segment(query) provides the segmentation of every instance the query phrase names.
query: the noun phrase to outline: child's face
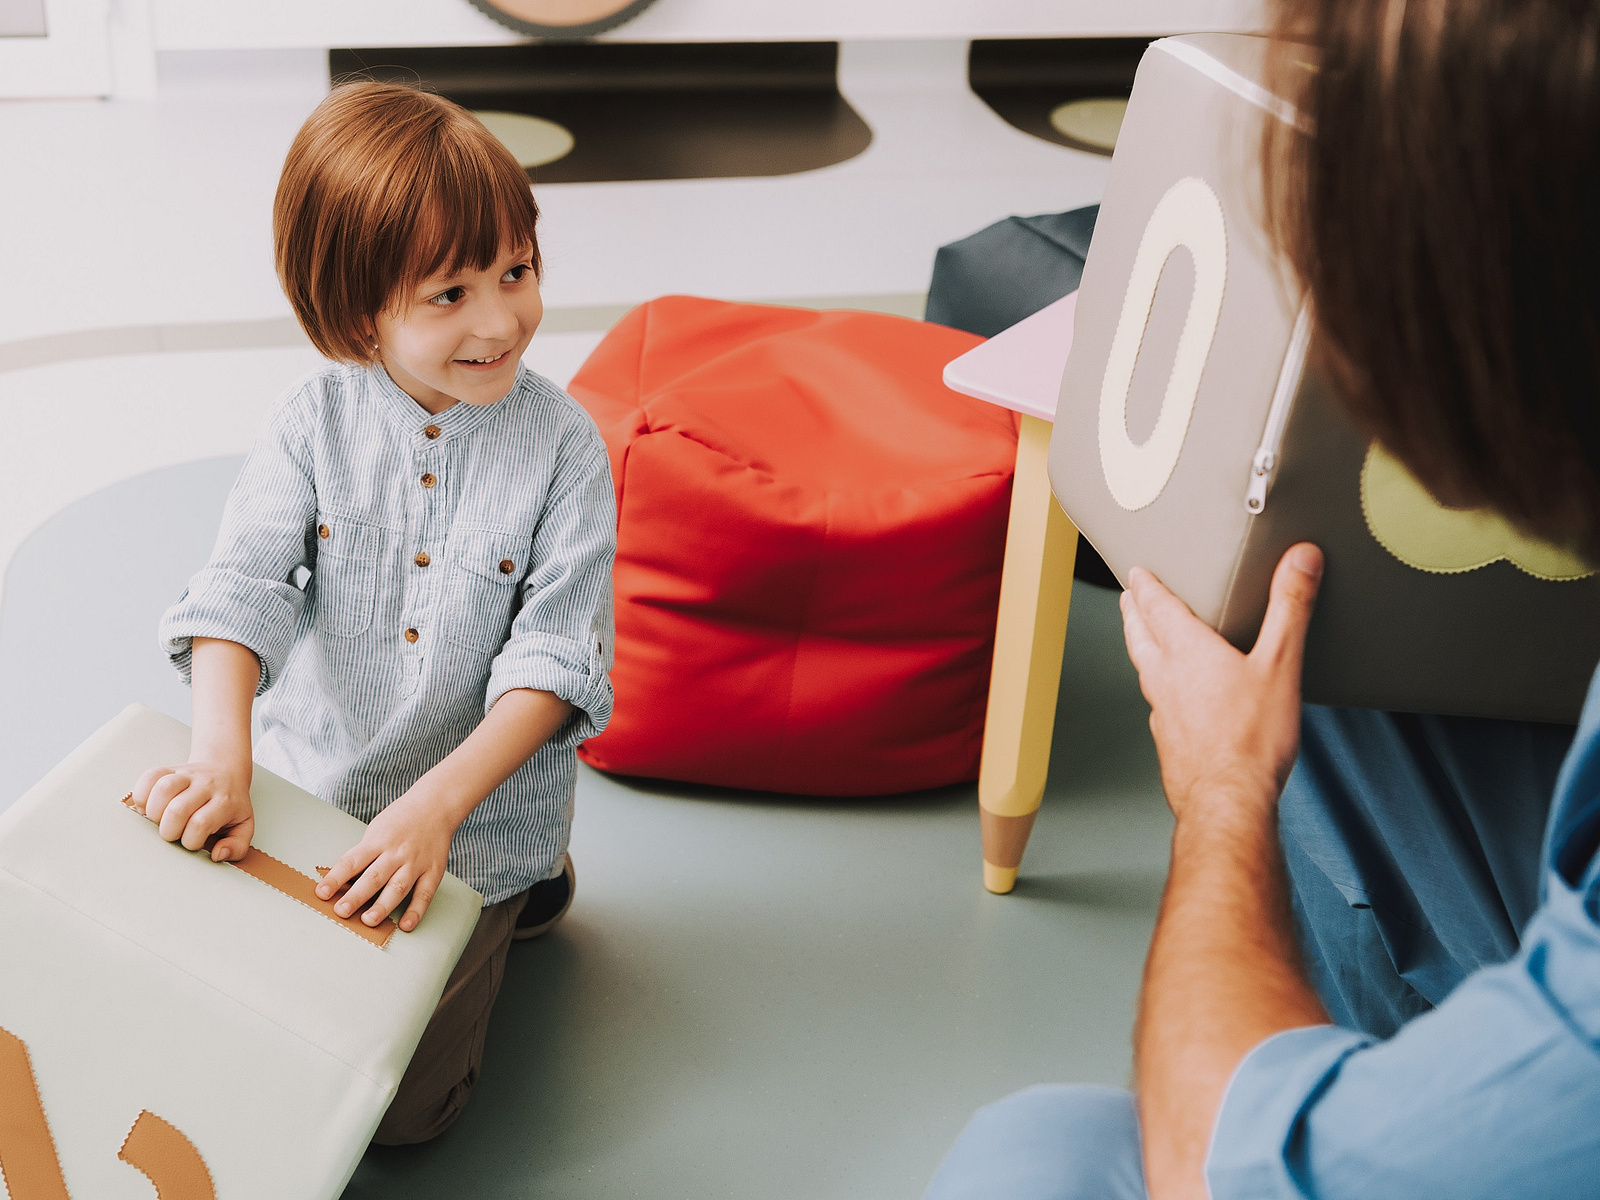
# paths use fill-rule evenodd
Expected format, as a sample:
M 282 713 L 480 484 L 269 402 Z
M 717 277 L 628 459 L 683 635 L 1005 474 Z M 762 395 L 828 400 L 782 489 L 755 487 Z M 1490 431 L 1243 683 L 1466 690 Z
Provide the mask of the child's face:
M 402 296 L 374 324 L 380 360 L 396 384 L 428 411 L 437 414 L 457 402 L 491 405 L 511 392 L 520 360 L 543 315 L 543 305 L 528 246 L 505 253 L 490 268 L 433 275 Z

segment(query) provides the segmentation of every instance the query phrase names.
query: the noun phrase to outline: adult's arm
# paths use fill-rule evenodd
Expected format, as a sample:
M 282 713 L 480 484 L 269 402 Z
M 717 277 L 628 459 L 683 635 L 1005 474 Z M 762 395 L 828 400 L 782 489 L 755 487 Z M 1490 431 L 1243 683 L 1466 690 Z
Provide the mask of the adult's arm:
M 1552 882 L 1550 895 L 1524 931 L 1519 953 L 1507 963 L 1479 970 L 1462 982 L 1438 1008 L 1411 1021 L 1387 1041 L 1329 1026 L 1287 1030 L 1254 1047 L 1232 1077 L 1211 1142 L 1207 1176 L 1215 1200 L 1365 1200 L 1435 1196 L 1459 1200 L 1503 1200 L 1507 1197 L 1585 1198 L 1595 1195 L 1600 1163 L 1600 935 L 1593 917 L 1596 880 L 1578 889 Z
M 1175 818 L 1170 871 L 1144 976 L 1135 1039 L 1136 1075 L 1147 1184 L 1153 1200 L 1207 1200 L 1205 1165 L 1214 1125 L 1231 1077 L 1253 1047 L 1286 1030 L 1327 1024 L 1328 1019 L 1299 962 L 1290 920 L 1284 864 L 1277 837 L 1276 804 L 1299 748 L 1301 652 L 1322 569 L 1319 549 L 1303 543 L 1288 550 L 1275 572 L 1267 614 L 1251 654 L 1240 654 L 1147 572 L 1135 569 L 1121 601 L 1128 649 L 1149 704 L 1164 788 Z

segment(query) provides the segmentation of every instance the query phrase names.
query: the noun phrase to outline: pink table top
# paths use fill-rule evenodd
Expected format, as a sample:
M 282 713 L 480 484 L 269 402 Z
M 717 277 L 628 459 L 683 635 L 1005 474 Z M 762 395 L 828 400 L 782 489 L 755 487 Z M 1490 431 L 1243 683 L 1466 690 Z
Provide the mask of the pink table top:
M 1073 292 L 946 364 L 942 379 L 950 389 L 1053 423 L 1063 372 L 1070 348 L 1078 293 Z

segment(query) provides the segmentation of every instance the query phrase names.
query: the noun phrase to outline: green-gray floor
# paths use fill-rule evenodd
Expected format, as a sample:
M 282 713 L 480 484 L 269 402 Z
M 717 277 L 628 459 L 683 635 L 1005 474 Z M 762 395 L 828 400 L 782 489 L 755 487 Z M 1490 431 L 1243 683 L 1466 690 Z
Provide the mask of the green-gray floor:
M 416 1197 L 801 1200 L 914 1200 L 970 1110 L 1013 1089 L 1044 1080 L 1126 1082 L 1133 998 L 1165 867 L 1169 829 L 1141 700 L 1123 652 L 1114 596 L 1081 583 L 1076 591 L 1050 789 L 1015 894 L 995 898 L 981 890 L 974 788 L 962 787 L 890 801 L 816 802 L 617 781 L 584 769 L 574 844 L 579 897 L 566 922 L 544 940 L 513 948 L 475 1099 L 456 1126 L 427 1147 L 370 1150 L 345 1200 Z
M 974 788 L 886 801 L 818 802 L 619 782 L 582 770 L 574 848 L 579 898 L 566 923 L 540 942 L 514 947 L 477 1094 L 458 1125 L 428 1147 L 370 1151 L 347 1193 L 348 1200 L 460 1197 L 568 1200 L 914 1200 L 972 1108 L 1040 1080 L 1126 1081 L 1133 997 L 1163 874 L 1169 830 L 1141 699 L 1123 651 L 1114 596 L 1083 584 L 1075 592 L 1050 789 L 1014 895 L 994 898 L 981 890 Z M 23 544 L 8 567 L 0 616 L 0 809 L 131 699 L 188 717 L 188 694 L 154 644 L 155 620 L 209 550 L 237 458 L 159 470 L 101 491 L 54 517 Z M 96 547 L 93 581 L 82 574 L 84 546 Z

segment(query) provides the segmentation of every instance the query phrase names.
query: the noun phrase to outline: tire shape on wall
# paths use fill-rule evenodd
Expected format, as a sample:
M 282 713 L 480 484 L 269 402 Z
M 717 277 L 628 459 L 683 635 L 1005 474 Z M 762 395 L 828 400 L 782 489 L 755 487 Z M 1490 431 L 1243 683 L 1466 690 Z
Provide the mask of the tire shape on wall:
M 502 25 L 527 36 L 550 40 L 589 38 L 624 24 L 653 4 L 655 0 L 592 0 L 588 3 L 574 5 L 571 0 L 469 0 L 472 5 Z M 579 7 L 587 19 L 565 23 L 552 20 L 557 9 Z

